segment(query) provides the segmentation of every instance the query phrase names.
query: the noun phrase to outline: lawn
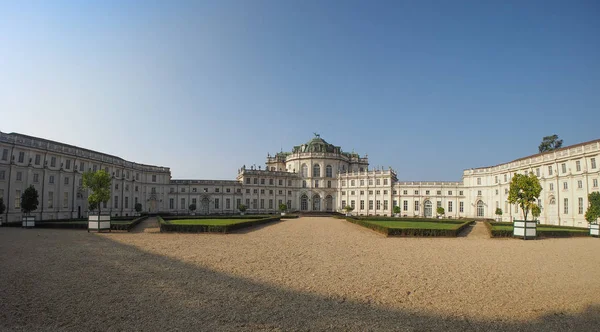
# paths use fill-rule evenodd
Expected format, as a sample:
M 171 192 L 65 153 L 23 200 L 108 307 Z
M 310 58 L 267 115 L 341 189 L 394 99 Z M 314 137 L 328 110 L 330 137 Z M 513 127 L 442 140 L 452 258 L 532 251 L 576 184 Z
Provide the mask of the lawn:
M 250 221 L 256 219 L 176 219 L 166 221 L 171 224 L 182 225 L 196 225 L 217 226 L 223 226 L 236 224 Z
M 386 217 L 347 217 L 345 220 L 373 230 L 388 236 L 415 237 L 455 237 L 466 227 L 474 221 L 469 220 L 429 219 L 412 219 L 402 218 L 402 219 Z

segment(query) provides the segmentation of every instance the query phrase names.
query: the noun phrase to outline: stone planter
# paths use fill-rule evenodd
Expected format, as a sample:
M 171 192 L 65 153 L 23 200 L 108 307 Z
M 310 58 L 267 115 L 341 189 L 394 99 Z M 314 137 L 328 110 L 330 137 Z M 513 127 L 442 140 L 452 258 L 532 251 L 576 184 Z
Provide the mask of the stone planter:
M 281 212 L 281 216 L 285 216 L 287 214 L 285 212 Z
M 537 221 L 528 221 L 514 220 L 513 225 L 513 237 L 517 237 L 522 238 L 525 240 L 530 239 L 535 239 L 537 236 Z
M 110 233 L 111 229 L 111 219 L 110 215 L 90 215 L 88 218 L 88 233 L 90 230 L 94 231 L 94 230 L 99 232 L 103 230 L 108 230 Z
M 596 223 L 597 224 L 590 224 L 590 235 L 594 237 L 600 237 L 600 224 Z
M 23 216 L 22 219 L 22 227 L 28 228 L 32 228 L 35 227 L 35 217 L 33 216 Z

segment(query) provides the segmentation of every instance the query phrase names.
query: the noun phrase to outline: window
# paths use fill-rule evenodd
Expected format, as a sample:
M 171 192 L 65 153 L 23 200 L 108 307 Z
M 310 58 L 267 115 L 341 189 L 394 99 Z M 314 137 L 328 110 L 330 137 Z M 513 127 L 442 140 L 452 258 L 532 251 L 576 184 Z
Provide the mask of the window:
M 482 196 L 482 191 L 480 190 L 478 190 L 477 194 L 478 196 Z
M 477 185 L 481 185 L 481 178 L 477 178 Z
M 355 180 L 351 180 L 350 186 L 355 186 Z
M 215 193 L 219 193 L 220 192 L 220 188 L 215 188 Z
M 306 164 L 303 164 L 301 167 L 301 176 L 304 177 L 308 177 L 308 168 Z
M 417 190 L 415 190 L 414 193 L 414 195 L 419 195 L 419 191 Z
M 250 194 L 250 189 L 246 189 L 246 193 L 249 194 Z
M 20 190 L 16 190 L 15 200 L 14 201 L 14 205 L 15 209 L 20 209 L 21 197 L 21 192 Z
M 346 205 L 346 201 L 344 200 L 342 200 L 342 207 L 345 207 Z M 300 204 L 304 204 L 304 200 L 303 202 Z
M 377 179 L 376 181 L 376 185 L 380 185 L 380 179 Z
M 462 196 L 464 196 L 463 191 L 459 191 L 459 195 Z
M 119 187 L 119 184 L 117 184 L 119 183 L 115 184 L 115 189 L 117 189 L 118 191 Z M 174 188 L 171 188 L 171 192 L 174 192 Z
M 180 201 L 180 209 L 184 210 L 186 209 L 185 202 L 185 198 L 181 198 Z
M 93 165 L 93 172 L 96 172 L 97 170 L 97 165 Z M 153 176 L 153 181 L 155 178 L 155 176 Z
M 386 210 L 388 210 L 388 200 L 384 200 L 384 205 L 383 209 Z
M 383 192 L 384 195 L 387 195 L 388 193 L 387 189 L 386 191 L 385 189 Z
M 69 194 L 68 192 L 64 192 L 63 201 L 63 208 L 68 208 L 68 200 Z
M 273 190 L 269 190 L 269 195 L 273 195 Z
M 376 190 L 376 195 L 380 195 L 380 190 Z
M 553 170 L 552 166 L 548 166 L 548 174 L 549 176 L 553 175 Z
M 360 209 L 363 210 L 364 210 L 364 200 L 360 200 Z
M 581 163 L 578 159 L 576 162 L 576 170 L 577 172 L 581 171 Z
M 327 165 L 326 168 L 326 177 L 332 177 L 332 167 L 331 165 Z
M 56 167 L 56 157 L 52 156 L 51 159 L 51 161 L 50 166 L 52 167 Z
M 369 190 L 368 193 L 369 195 L 373 195 L 373 191 L 371 190 Z
M 265 183 L 265 179 L 261 179 L 261 185 L 264 185 Z
M 50 175 L 49 178 L 49 184 L 54 184 L 54 175 Z
M 351 195 L 355 195 L 355 191 L 351 191 L 350 195 L 351 193 Z
M 495 176 L 495 182 L 497 185 L 498 181 L 498 176 Z
M 206 194 L 208 192 L 208 188 L 203 188 L 203 190 Z
M 568 190 L 568 183 L 567 182 L 563 182 L 563 188 L 564 190 Z
M 425 194 L 428 195 L 430 194 L 430 191 L 428 190 L 426 190 Z
M 320 166 L 321 165 L 317 164 L 313 166 L 313 177 L 320 177 Z
M 343 195 L 346 195 L 346 192 L 344 191 L 343 190 L 341 194 Z
M 373 185 L 373 180 L 371 179 L 368 180 L 368 185 L 371 186 Z
M 408 202 L 409 201 L 405 200 L 403 202 L 403 211 L 408 211 Z
M 219 204 L 219 198 L 215 198 L 214 203 L 214 208 L 216 209 L 220 209 Z
M 156 175 L 152 175 L 152 182 L 156 182 Z
M 555 184 L 551 183 L 549 185 L 549 190 L 552 191 L 554 190 L 554 185 Z
M 274 184 L 274 180 L 273 179 L 269 179 L 269 185 L 273 185 Z
M 568 214 L 568 198 L 564 198 L 564 214 Z
M 125 191 L 129 191 L 129 186 L 127 183 L 125 186 Z
M 591 163 L 591 169 L 596 169 L 596 159 L 594 158 L 592 158 L 590 159 Z
M 278 180 L 278 185 L 281 186 L 283 185 L 283 180 L 281 179 Z
M 369 200 L 369 210 L 373 210 L 373 200 Z
M 329 179 L 327 182 L 327 188 L 331 188 L 331 182 Z
M 250 178 L 246 178 L 246 184 L 250 184 L 251 179 Z
M 561 166 L 563 175 L 565 172 L 566 174 L 566 163 L 562 163 Z
M 536 168 L 536 175 L 539 179 L 540 175 L 540 168 Z
M 4 170 L 0 170 L 0 180 L 5 180 L 5 172 Z
M 582 184 L 582 180 L 578 180 L 577 184 L 578 182 L 578 189 L 582 189 L 583 188 Z
M 462 213 L 464 212 L 464 203 L 465 202 L 461 201 L 459 203 L 459 212 Z
M 113 205 L 115 209 L 118 208 L 118 196 L 115 195 L 114 198 L 114 203 Z
M 578 214 L 583 214 L 584 207 L 583 204 L 583 198 L 579 197 L 581 198 L 578 198 Z
M 288 180 L 288 186 L 292 186 L 292 180 Z
M 175 192 L 175 188 L 171 187 L 169 192 L 172 193 L 174 193 Z M 116 189 L 118 189 L 118 183 L 116 186 Z
M 82 160 L 80 163 L 80 171 L 83 172 L 85 171 L 85 167 L 84 169 L 85 164 Z M 36 155 L 36 159 L 37 161 L 37 157 Z
M 174 205 L 174 198 L 170 198 L 169 203 L 169 205 L 170 209 L 174 209 L 175 208 Z
M 48 200 L 47 204 L 48 208 L 52 209 L 53 207 L 53 201 L 54 201 L 53 197 L 53 193 L 54 192 L 50 191 L 48 193 Z
M 181 192 L 184 193 L 185 193 L 185 188 L 181 188 Z
M 594 188 L 598 187 L 598 179 L 593 179 L 593 186 Z
M 302 188 L 306 188 L 307 184 L 306 186 L 306 180 L 303 180 L 302 183 Z
M 507 196 L 509 189 L 507 188 L 505 188 L 505 191 L 504 191 Z
M 386 179 L 384 179 L 383 183 L 384 185 L 388 185 L 388 180 Z
M 450 196 L 454 193 L 452 191 L 448 191 L 448 195 Z
M 231 207 L 231 201 L 228 197 L 226 200 L 226 209 L 230 209 Z
M 354 210 L 355 206 L 355 200 L 351 200 L 351 206 Z
M 364 195 L 364 191 L 361 190 L 360 193 L 360 195 Z
M 498 195 L 499 194 L 499 190 L 497 189 L 495 189 L 495 195 Z
M 2 155 L 2 160 L 6 161 L 7 159 L 8 161 L 8 149 L 4 149 Z
M 20 152 L 19 153 L 18 162 L 21 163 L 25 162 L 24 161 L 24 152 L 22 151 Z
M 18 171 L 16 174 L 16 181 L 22 181 L 22 172 Z
M 260 202 L 260 208 L 263 209 L 264 209 L 264 199 L 261 199 Z
M 504 174 L 504 182 L 507 182 L 507 174 Z
M 226 192 L 229 193 L 231 192 L 230 188 L 226 188 Z
M 437 208 L 442 207 L 442 202 L 441 201 L 437 201 Z
M 64 179 L 64 184 L 67 185 L 69 184 L 69 179 L 70 178 L 66 177 Z
M 33 176 L 33 181 L 34 183 L 38 183 L 39 181 L 39 175 L 38 173 L 34 173 Z
M 454 202 L 450 201 L 448 203 L 448 212 L 452 212 L 453 210 L 453 203 Z
M 125 209 L 129 208 L 128 199 L 128 197 L 125 197 L 124 200 L 124 208 L 127 208 Z
M 408 191 L 407 190 L 403 190 L 403 195 L 408 195 Z
M 41 157 L 39 154 L 36 154 L 35 157 L 35 165 L 40 165 L 40 161 Z M 82 169 L 83 171 L 83 168 Z
M 419 211 L 419 203 L 418 201 L 414 201 L 414 211 L 417 212 Z

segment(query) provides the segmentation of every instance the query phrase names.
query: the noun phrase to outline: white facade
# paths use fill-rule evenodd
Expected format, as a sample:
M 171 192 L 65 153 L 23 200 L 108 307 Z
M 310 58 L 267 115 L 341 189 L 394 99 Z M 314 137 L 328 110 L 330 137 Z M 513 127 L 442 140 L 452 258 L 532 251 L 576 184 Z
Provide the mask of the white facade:
M 35 186 L 40 196 L 40 204 L 34 215 L 41 220 L 86 217 L 88 213 L 87 202 L 87 191 L 82 188 L 82 175 L 84 171 L 104 169 L 113 176 L 111 199 L 102 209 L 114 216 L 133 216 L 135 203 L 141 203 L 144 211 L 151 213 L 167 212 L 185 214 L 190 204 L 197 204 L 197 214 L 236 214 L 239 204 L 246 204 L 249 213 L 276 213 L 280 204 L 285 203 L 291 211 L 322 212 L 341 211 L 345 205 L 353 206 L 356 215 L 392 215 L 393 206 L 399 205 L 403 216 L 434 217 L 438 206 L 444 207 L 446 217 L 495 218 L 496 206 L 503 210 L 502 220 L 522 219 L 522 213 L 507 203 L 509 184 L 514 173 L 532 172 L 539 177 L 543 189 L 539 202 L 542 208 L 541 223 L 576 226 L 585 226 L 584 214 L 587 207 L 587 197 L 590 192 L 599 190 L 598 183 L 600 176 L 600 140 L 579 144 L 542 154 L 538 154 L 496 166 L 464 170 L 462 182 L 400 182 L 394 170 L 369 170 L 368 158 L 354 153 L 343 152 L 341 148 L 328 143 L 317 135 L 307 143 L 294 147 L 292 152 L 281 152 L 267 158 L 265 169 L 240 167 L 236 180 L 172 180 L 169 168 L 139 164 L 106 154 L 43 139 L 14 133 L 0 133 L 0 195 L 4 200 L 7 210 L 4 215 L 5 221 L 17 221 L 21 219 L 20 196 L 29 185 Z

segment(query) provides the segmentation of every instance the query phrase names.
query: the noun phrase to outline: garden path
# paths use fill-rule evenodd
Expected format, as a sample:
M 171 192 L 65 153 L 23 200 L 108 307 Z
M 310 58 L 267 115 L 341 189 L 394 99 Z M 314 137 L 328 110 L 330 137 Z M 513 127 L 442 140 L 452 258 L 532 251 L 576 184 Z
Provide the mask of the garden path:
M 462 237 L 470 239 L 486 239 L 490 238 L 489 234 L 486 228 L 484 223 L 480 221 L 478 221 L 474 223 L 476 224 L 471 225 L 460 233 L 458 237 Z

